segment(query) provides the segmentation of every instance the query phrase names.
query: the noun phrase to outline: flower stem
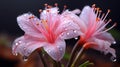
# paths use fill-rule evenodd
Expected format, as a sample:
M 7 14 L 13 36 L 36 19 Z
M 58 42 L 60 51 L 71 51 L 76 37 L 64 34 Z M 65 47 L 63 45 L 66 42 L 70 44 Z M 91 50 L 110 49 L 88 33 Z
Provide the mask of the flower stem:
M 81 57 L 84 50 L 84 47 L 82 47 L 76 57 L 71 66 L 72 67 L 76 67 L 73 65 L 75 65 L 77 60 L 78 60 L 79 57 Z
M 55 59 L 53 63 L 54 63 L 54 67 L 61 67 L 61 65 L 60 61 L 55 61 Z
M 73 48 L 71 53 L 70 58 L 68 62 L 66 67 L 70 67 L 74 58 L 76 52 L 79 47 L 78 43 L 79 45 L 79 43 L 79 39 Z
M 48 67 L 43 57 L 42 51 L 38 52 L 41 59 L 42 63 L 44 67 Z

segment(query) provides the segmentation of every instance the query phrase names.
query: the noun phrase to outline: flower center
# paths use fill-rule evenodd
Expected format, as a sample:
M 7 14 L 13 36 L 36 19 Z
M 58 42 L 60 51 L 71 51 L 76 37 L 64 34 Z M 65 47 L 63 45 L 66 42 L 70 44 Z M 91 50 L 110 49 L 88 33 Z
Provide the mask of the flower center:
M 50 43 L 54 43 L 56 39 L 56 36 L 49 25 L 48 24 L 48 20 L 42 20 L 42 23 L 45 28 L 46 34 L 47 35 L 45 35 L 48 42 Z

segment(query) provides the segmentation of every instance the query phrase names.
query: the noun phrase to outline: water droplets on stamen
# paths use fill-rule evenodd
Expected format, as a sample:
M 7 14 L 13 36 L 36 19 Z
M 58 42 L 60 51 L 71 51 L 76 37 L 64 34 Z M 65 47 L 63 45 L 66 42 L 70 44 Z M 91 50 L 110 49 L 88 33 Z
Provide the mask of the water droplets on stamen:
M 27 56 L 23 56 L 23 61 L 28 61 L 28 57 Z

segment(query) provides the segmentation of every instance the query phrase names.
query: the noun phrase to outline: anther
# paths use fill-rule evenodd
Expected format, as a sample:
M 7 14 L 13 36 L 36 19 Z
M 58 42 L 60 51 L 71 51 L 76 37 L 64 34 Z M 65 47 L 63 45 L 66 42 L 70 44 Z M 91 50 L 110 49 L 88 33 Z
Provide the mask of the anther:
M 57 3 L 53 4 L 56 6 L 54 7 L 58 7 L 58 4 Z
M 47 8 L 52 8 L 52 6 L 48 5 Z
M 64 5 L 64 9 L 68 8 L 66 7 L 68 6 Z
M 110 11 L 110 9 L 108 9 L 108 14 Z
M 94 4 L 93 3 L 92 8 L 95 8 L 96 4 Z
M 49 4 L 44 4 L 45 7 L 49 6 L 47 5 Z
M 42 9 L 39 9 L 40 14 L 42 11 Z
M 30 18 L 29 16 L 29 19 L 33 19 L 34 17 L 35 16 L 31 16 Z

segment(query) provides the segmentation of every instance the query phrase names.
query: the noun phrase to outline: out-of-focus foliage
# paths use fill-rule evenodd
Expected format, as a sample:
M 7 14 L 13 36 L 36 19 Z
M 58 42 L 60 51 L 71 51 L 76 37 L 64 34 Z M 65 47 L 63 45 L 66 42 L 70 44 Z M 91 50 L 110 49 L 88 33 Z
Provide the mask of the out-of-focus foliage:
M 78 67 L 88 67 L 90 65 L 95 65 L 89 61 L 87 61 L 85 62 Z

